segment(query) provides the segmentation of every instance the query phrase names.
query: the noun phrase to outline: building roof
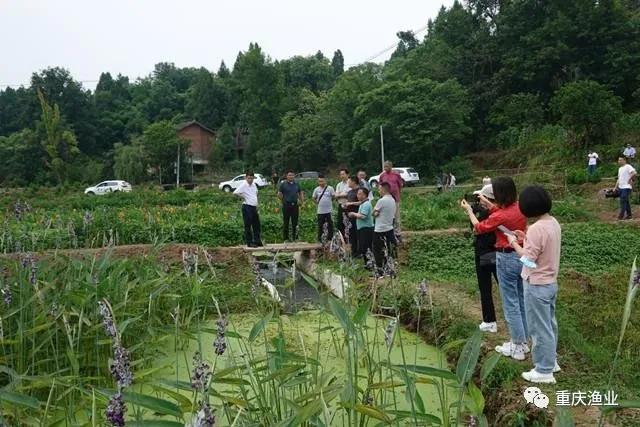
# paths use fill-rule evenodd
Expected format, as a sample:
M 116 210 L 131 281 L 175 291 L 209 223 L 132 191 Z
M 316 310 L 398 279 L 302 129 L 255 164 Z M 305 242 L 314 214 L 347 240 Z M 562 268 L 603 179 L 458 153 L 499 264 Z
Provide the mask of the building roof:
M 212 134 L 212 135 L 216 135 L 216 132 L 203 125 L 203 124 L 195 120 L 191 120 L 193 121 L 186 122 L 178 125 L 177 130 L 180 131 L 190 126 L 195 125 L 208 132 Z

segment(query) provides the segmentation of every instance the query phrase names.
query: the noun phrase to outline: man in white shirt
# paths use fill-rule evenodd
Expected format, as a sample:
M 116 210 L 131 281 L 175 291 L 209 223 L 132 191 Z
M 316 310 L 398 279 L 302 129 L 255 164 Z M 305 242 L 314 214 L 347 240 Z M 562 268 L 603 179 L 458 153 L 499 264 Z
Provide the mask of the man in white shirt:
M 628 160 L 632 160 L 635 159 L 636 152 L 635 148 L 630 145 L 632 144 L 627 144 L 625 149 L 623 150 L 623 154 Z
M 385 259 L 385 249 L 388 256 L 395 257 L 395 253 L 396 241 L 394 231 L 394 222 L 396 211 L 396 205 L 395 200 L 390 193 L 390 187 L 388 183 L 384 182 L 378 186 L 381 198 L 379 198 L 373 210 L 373 215 L 375 220 L 373 244 L 373 248 L 377 271 L 378 275 L 393 274 L 393 272 L 384 271 L 385 267 L 388 263 L 388 259 Z
M 336 185 L 335 192 L 335 197 L 338 202 L 337 215 L 336 219 L 336 223 L 338 230 L 344 237 L 345 233 L 345 222 L 348 222 L 349 220 L 344 213 L 344 208 L 347 202 L 347 195 L 350 189 L 348 182 L 349 173 L 347 169 L 340 169 L 339 174 L 340 182 Z
M 449 173 L 449 187 L 451 188 L 455 188 L 456 184 L 456 177 L 451 173 Z
M 257 209 L 258 203 L 258 189 L 254 181 L 254 175 L 252 171 L 247 171 L 245 177 L 245 181 L 235 190 L 233 194 L 243 199 L 242 211 L 244 226 L 244 237 L 246 245 L 250 247 L 259 247 L 263 246 L 260 235 L 261 229 L 260 221 Z
M 618 179 L 615 188 L 619 190 L 620 198 L 620 212 L 618 218 L 620 220 L 631 219 L 632 215 L 631 211 L 630 200 L 632 189 L 633 181 L 636 175 L 636 171 L 632 166 L 627 163 L 627 157 L 621 156 L 618 160 L 620 167 L 618 173 Z
M 596 171 L 597 167 L 597 163 L 599 158 L 598 154 L 594 151 L 590 150 L 588 154 L 588 173 L 589 175 L 593 175 Z

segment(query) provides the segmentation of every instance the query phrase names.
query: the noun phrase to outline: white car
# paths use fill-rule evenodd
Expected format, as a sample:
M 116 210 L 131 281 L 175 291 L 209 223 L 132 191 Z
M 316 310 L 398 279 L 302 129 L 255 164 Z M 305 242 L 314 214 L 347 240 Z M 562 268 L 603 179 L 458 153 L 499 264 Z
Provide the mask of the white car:
M 238 188 L 242 183 L 245 179 L 245 175 L 243 174 L 237 176 L 230 180 L 223 182 L 218 185 L 218 188 L 226 192 L 230 192 Z M 264 187 L 268 186 L 268 182 L 265 179 L 261 174 L 255 174 L 255 177 L 254 181 L 258 188 Z
M 399 167 L 397 168 L 393 168 L 392 171 L 398 173 L 401 177 L 403 181 L 405 186 L 411 186 L 416 185 L 419 181 L 419 175 L 415 169 L 408 167 Z M 377 188 L 379 181 L 380 174 L 369 178 L 369 183 L 372 188 Z
M 86 188 L 84 191 L 84 194 L 91 195 L 101 195 L 109 193 L 113 193 L 121 191 L 124 192 L 132 192 L 132 187 L 128 182 L 120 180 L 115 180 L 111 181 L 104 181 L 94 186 Z

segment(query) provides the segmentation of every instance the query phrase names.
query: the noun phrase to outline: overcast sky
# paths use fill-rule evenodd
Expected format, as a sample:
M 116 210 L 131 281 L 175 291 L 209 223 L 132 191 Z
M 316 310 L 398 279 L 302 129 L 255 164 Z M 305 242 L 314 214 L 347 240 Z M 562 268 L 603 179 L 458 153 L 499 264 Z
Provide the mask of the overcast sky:
M 97 80 L 101 72 L 121 73 L 133 79 L 150 74 L 154 64 L 162 61 L 173 62 L 179 67 L 202 66 L 215 71 L 223 59 L 231 69 L 239 50 L 246 50 L 250 42 L 255 41 L 274 59 L 283 59 L 295 55 L 310 55 L 321 49 L 329 59 L 336 49 L 341 49 L 347 65 L 363 62 L 396 42 L 395 33 L 400 30 L 417 30 L 425 26 L 429 18 L 434 18 L 442 5 L 450 6 L 454 0 L 231 0 L 225 1 L 201 0 L 0 0 L 0 91 L 7 85 L 28 85 L 32 72 L 51 66 L 67 67 L 76 80 Z M 381 61 L 389 56 L 389 52 L 375 59 Z M 96 83 L 86 82 L 85 87 L 94 88 Z

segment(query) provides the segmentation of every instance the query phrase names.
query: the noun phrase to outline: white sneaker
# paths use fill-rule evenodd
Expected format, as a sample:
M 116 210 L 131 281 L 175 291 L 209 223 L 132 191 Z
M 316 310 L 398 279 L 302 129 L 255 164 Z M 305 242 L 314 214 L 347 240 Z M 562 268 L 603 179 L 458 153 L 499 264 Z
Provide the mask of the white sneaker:
M 522 344 L 515 344 L 511 342 L 505 342 L 503 345 L 495 347 L 495 350 L 505 356 L 511 357 L 517 360 L 524 360 L 525 354 L 530 351 L 528 346 L 526 343 Z
M 510 342 L 506 342 L 501 345 L 495 347 L 495 350 L 500 353 L 506 356 L 510 356 L 511 354 L 512 343 L 509 341 Z
M 527 381 L 535 383 L 555 384 L 556 381 L 552 373 L 545 374 L 537 372 L 535 368 L 530 371 L 522 373 L 522 377 Z
M 553 372 L 554 373 L 560 372 L 561 370 L 561 368 L 557 362 L 557 360 L 554 365 Z
M 484 332 L 488 332 L 495 333 L 497 332 L 497 323 L 495 322 L 483 322 L 479 325 L 479 329 Z
M 523 344 L 516 344 L 516 345 L 512 347 L 512 351 L 510 357 L 514 358 L 513 359 L 521 361 L 525 359 L 525 345 Z

